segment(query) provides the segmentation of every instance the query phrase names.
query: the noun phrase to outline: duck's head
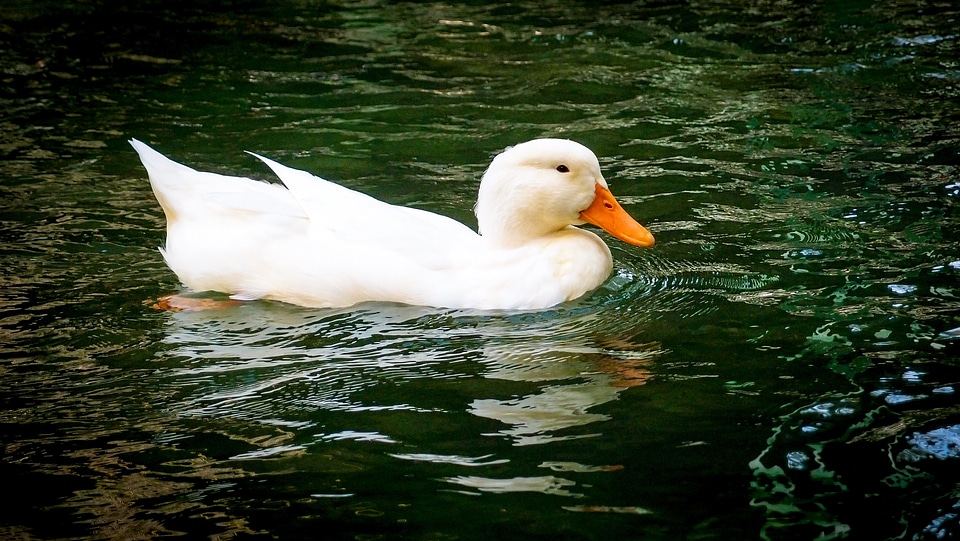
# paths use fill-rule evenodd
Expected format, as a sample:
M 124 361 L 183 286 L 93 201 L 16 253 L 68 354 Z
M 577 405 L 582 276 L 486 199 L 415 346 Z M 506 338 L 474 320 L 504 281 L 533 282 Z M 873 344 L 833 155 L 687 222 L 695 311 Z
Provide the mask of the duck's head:
M 616 201 L 602 176 L 597 156 L 586 147 L 573 141 L 561 139 L 535 139 L 509 148 L 494 158 L 482 179 L 475 209 L 481 235 L 506 244 L 516 244 L 552 233 L 571 225 L 594 224 L 619 239 L 630 244 L 643 247 L 654 246 L 654 238 L 650 232 L 631 217 Z

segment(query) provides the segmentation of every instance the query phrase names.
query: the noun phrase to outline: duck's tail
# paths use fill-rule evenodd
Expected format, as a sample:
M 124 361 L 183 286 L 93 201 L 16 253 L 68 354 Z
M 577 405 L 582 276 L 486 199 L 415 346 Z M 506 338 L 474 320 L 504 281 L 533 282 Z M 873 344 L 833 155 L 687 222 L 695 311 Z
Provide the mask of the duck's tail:
M 198 171 L 170 159 L 138 140 L 132 138 L 129 143 L 137 151 L 142 162 L 147 171 L 152 189 L 165 214 L 169 225 L 181 218 L 188 217 L 192 220 L 202 219 L 210 214 L 223 213 L 250 212 L 300 218 L 306 217 L 293 196 L 282 186 L 241 177 L 227 176 L 209 172 Z
M 197 175 L 197 171 L 189 167 L 173 161 L 144 143 L 136 139 L 130 139 L 129 143 L 137 152 L 143 165 L 146 168 L 151 186 L 158 201 L 163 209 L 169 223 L 175 220 L 177 216 L 175 209 L 177 204 L 171 198 L 179 193 L 189 177 Z

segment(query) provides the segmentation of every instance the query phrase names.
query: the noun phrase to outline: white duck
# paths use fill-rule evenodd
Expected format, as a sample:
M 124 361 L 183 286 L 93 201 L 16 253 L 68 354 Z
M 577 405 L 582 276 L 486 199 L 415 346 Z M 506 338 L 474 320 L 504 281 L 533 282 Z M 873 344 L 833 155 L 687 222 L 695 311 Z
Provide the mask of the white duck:
M 482 178 L 476 208 L 480 234 L 449 218 L 416 209 L 392 205 L 254 154 L 271 168 L 284 185 L 197 171 L 172 161 L 138 140 L 130 140 L 147 171 L 154 192 L 167 217 L 167 238 L 162 257 L 182 282 L 192 290 L 225 292 L 238 300 L 270 299 L 310 307 L 345 307 L 369 300 L 441 307 L 487 309 L 543 309 L 578 297 L 602 284 L 613 270 L 610 250 L 596 234 L 576 227 L 587 222 L 599 226 L 624 242 L 648 248 L 654 244 L 653 236 L 622 209 L 609 190 L 594 153 L 579 143 L 557 139 L 536 139 L 512 147 L 497 155 Z

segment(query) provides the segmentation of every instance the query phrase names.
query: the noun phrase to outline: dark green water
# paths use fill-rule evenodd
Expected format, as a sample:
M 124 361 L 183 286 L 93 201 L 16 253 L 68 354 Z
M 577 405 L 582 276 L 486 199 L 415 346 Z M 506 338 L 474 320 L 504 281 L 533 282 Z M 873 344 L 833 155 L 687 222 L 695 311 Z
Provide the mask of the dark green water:
M 14 0 L 0 10 L 0 422 L 0 476 L 12 500 L 0 507 L 0 539 L 144 539 L 148 538 L 410 540 L 579 539 L 939 539 L 960 537 L 960 173 L 960 9 L 951 2 L 452 3 L 308 2 L 58 2 Z M 134 136 L 199 169 L 269 178 L 268 172 L 242 150 L 255 151 L 391 201 L 446 214 L 469 223 L 479 177 L 491 157 L 506 146 L 537 136 L 567 136 L 593 148 L 622 204 L 657 235 L 658 247 L 644 251 L 611 240 L 616 275 L 592 296 L 542 313 L 481 313 L 379 305 L 331 312 L 263 302 L 198 314 L 155 312 L 149 301 L 180 289 L 155 248 L 163 243 L 163 217 L 127 139 Z

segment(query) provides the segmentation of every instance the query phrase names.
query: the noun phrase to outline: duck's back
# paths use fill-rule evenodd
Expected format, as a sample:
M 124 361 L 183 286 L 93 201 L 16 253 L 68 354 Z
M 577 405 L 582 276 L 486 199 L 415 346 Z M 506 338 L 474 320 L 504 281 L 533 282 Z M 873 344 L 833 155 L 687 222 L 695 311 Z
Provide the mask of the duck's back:
M 161 251 L 167 263 L 185 285 L 197 291 L 222 291 L 242 299 L 270 299 L 315 307 L 344 306 L 375 300 L 421 304 L 437 289 L 436 272 L 449 272 L 468 263 L 480 236 L 452 219 L 416 209 L 395 206 L 259 156 L 284 181 L 284 186 L 243 178 L 200 172 L 169 159 L 137 140 L 131 141 L 148 172 L 152 188 L 167 217 L 167 240 Z

